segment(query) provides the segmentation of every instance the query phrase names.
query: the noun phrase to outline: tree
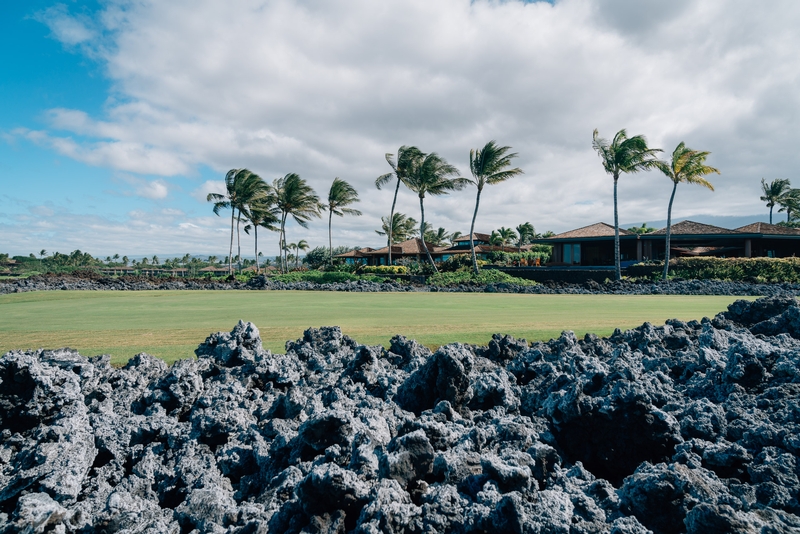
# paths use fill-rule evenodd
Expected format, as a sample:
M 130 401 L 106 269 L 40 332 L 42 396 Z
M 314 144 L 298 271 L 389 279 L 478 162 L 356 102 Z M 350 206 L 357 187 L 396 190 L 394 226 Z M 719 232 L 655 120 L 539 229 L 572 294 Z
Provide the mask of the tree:
M 281 271 L 285 273 L 288 268 L 288 258 L 286 258 L 285 237 L 285 226 L 287 218 L 291 216 L 295 222 L 304 228 L 308 228 L 308 221 L 313 217 L 320 217 L 321 206 L 319 198 L 311 187 L 297 173 L 288 173 L 284 177 L 274 180 L 270 188 L 270 194 L 274 196 L 276 206 L 280 213 L 280 233 L 279 250 L 283 250 L 284 258 L 281 262 Z
M 521 248 L 522 246 L 530 243 L 532 239 L 535 239 L 536 235 L 535 228 L 530 222 L 526 222 L 517 226 L 516 229 L 518 236 L 517 242 L 518 248 L 518 252 L 522 253 L 521 252 Z
M 333 182 L 329 191 L 328 198 L 328 204 L 321 207 L 329 211 L 329 238 L 330 264 L 333 265 L 332 228 L 332 216 L 335 215 L 342 217 L 346 214 L 350 215 L 359 216 L 363 215 L 360 211 L 355 209 L 346 207 L 351 204 L 359 202 L 358 193 L 349 183 L 336 177 Z
M 782 196 L 779 202 L 782 207 L 777 211 L 782 212 L 786 212 L 787 216 L 786 223 L 790 223 L 800 212 L 800 189 L 791 189 Z
M 207 194 L 207 201 L 214 203 L 213 211 L 218 216 L 221 209 L 232 209 L 230 249 L 228 257 L 229 273 L 233 272 L 232 262 L 234 233 L 234 223 L 236 222 L 237 236 L 242 214 L 242 210 L 248 205 L 253 203 L 258 198 L 267 194 L 267 186 L 261 178 L 247 169 L 231 169 L 226 175 L 225 180 L 226 194 L 211 193 Z M 241 257 L 241 249 L 239 244 L 238 251 Z
M 669 267 L 670 251 L 671 217 L 673 203 L 677 186 L 681 182 L 701 185 L 713 191 L 713 185 L 702 177 L 711 174 L 720 172 L 715 168 L 705 165 L 705 160 L 710 153 L 693 150 L 685 146 L 685 142 L 680 142 L 673 152 L 671 162 L 659 162 L 658 168 L 674 183 L 668 207 L 665 248 L 665 258 L 663 276 L 663 280 L 667 280 Z
M 501 147 L 497 146 L 496 141 L 492 140 L 485 144 L 483 148 L 470 150 L 470 170 L 473 177 L 469 182 L 477 187 L 477 193 L 475 206 L 470 229 L 470 249 L 474 273 L 478 275 L 478 266 L 474 243 L 474 230 L 482 191 L 485 186 L 497 184 L 524 173 L 520 168 L 510 168 L 512 158 L 518 157 L 516 153 L 509 154 L 511 147 L 507 146 Z
M 429 229 L 425 231 L 425 241 L 430 243 L 436 246 L 441 246 L 445 244 L 449 240 L 450 236 L 447 232 L 445 228 L 439 227 L 436 231 Z
M 636 234 L 641 235 L 651 233 L 656 231 L 658 229 L 651 227 L 649 227 L 645 221 L 640 227 L 633 227 L 626 229 L 629 231 Z
M 299 240 L 298 243 L 290 245 L 293 250 L 295 250 L 295 269 L 299 268 L 299 251 L 305 251 L 309 249 L 309 244 L 304 240 Z
M 401 242 L 411 238 L 414 235 L 417 222 L 414 218 L 408 217 L 404 214 L 397 212 L 392 215 L 392 220 L 391 225 L 388 217 L 381 217 L 382 229 L 374 231 L 379 235 L 387 237 L 391 231 L 392 236 L 389 240 L 390 244 Z
M 258 250 L 258 239 L 257 235 L 258 227 L 262 227 L 272 231 L 278 231 L 277 225 L 280 220 L 279 215 L 280 213 L 275 205 L 275 197 L 271 194 L 266 194 L 255 199 L 247 207 L 247 214 L 249 222 L 244 228 L 245 232 L 249 235 L 250 230 L 254 230 L 254 241 L 256 272 L 260 272 L 259 259 L 260 254 Z
M 502 247 L 506 247 L 507 244 L 514 239 L 518 237 L 514 230 L 509 228 L 502 227 L 496 231 L 491 234 L 496 237 L 496 244 Z
M 157 255 L 154 255 L 152 258 L 152 264 L 155 266 L 161 265 L 159 259 Z
M 621 280 L 618 210 L 618 181 L 621 174 L 626 173 L 635 173 L 652 169 L 658 167 L 659 161 L 655 155 L 663 150 L 648 148 L 645 136 L 639 135 L 628 138 L 625 129 L 619 130 L 611 142 L 599 136 L 597 128 L 593 133 L 592 146 L 600 157 L 605 171 L 614 177 L 614 217 L 615 237 L 614 242 L 615 264 L 615 275 L 617 280 Z
M 790 189 L 790 181 L 786 179 L 777 179 L 768 184 L 766 182 L 762 177 L 761 182 L 762 190 L 764 194 L 760 199 L 765 202 L 770 211 L 770 224 L 773 223 L 772 215 L 774 206 L 780 202 Z
M 123 256 L 122 259 L 123 266 L 127 267 L 129 263 L 130 260 L 129 259 L 127 256 Z
M 411 174 L 407 178 L 406 184 L 409 189 L 417 194 L 420 202 L 421 217 L 420 226 L 420 236 L 424 250 L 434 272 L 438 272 L 424 239 L 424 229 L 425 225 L 424 214 L 424 199 L 427 193 L 433 196 L 445 195 L 451 191 L 463 189 L 470 181 L 461 177 L 459 171 L 436 153 L 426 154 L 411 170 Z
M 394 234 L 392 227 L 394 220 L 394 211 L 400 184 L 403 183 L 408 186 L 407 181 L 421 161 L 424 155 L 417 147 L 403 145 L 398 150 L 396 164 L 394 159 L 394 155 L 390 153 L 384 155 L 393 172 L 378 177 L 375 181 L 375 185 L 379 190 L 395 176 L 397 180 L 392 205 L 388 220 L 389 228 L 387 233 L 388 259 L 388 264 L 392 265 L 392 255 L 391 246 L 393 243 L 391 238 Z

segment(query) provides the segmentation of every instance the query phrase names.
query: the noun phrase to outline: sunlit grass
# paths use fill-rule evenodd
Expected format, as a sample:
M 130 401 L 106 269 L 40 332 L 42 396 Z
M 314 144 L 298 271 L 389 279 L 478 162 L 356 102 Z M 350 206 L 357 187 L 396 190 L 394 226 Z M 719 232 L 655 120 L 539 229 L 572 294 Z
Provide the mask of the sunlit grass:
M 283 352 L 286 340 L 298 339 L 306 328 L 336 325 L 360 343 L 387 345 L 394 334 L 404 334 L 432 348 L 454 341 L 486 345 L 494 333 L 502 333 L 529 340 L 546 340 L 558 336 L 564 330 L 573 330 L 579 337 L 590 331 L 606 337 L 617 327 L 624 329 L 638 326 L 647 321 L 659 325 L 671 317 L 686 320 L 710 317 L 723 310 L 738 297 L 705 296 L 530 295 L 465 293 L 362 293 L 283 291 L 137 291 L 133 292 L 71 291 L 51 291 L 0 295 L 0 353 L 16 348 L 54 348 L 68 346 L 86 355 L 111 354 L 113 363 L 122 364 L 138 352 L 147 352 L 169 361 L 193 356 L 194 349 L 212 332 L 230 330 L 239 319 L 252 322 L 259 328 L 265 347 L 275 352 Z

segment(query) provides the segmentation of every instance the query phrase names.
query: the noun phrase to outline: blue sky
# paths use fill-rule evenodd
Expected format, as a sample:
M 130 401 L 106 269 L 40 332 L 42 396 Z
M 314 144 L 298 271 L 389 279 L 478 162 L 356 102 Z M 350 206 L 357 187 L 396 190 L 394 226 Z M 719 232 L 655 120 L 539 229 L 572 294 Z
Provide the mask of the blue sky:
M 441 154 L 466 173 L 468 152 L 493 138 L 514 148 L 526 175 L 485 192 L 477 225 L 483 231 L 530 221 L 539 229 L 563 230 L 612 219 L 611 186 L 589 144 L 594 127 L 608 138 L 623 126 L 669 152 L 680 141 L 712 153 L 709 163 L 722 169 L 715 192 L 680 186 L 674 216 L 723 222 L 767 216 L 759 197 L 759 178 L 793 178 L 800 163 L 795 140 L 800 136 L 799 49 L 800 6 L 790 0 L 776 1 L 768 12 L 755 2 L 641 0 L 633 6 L 622 0 L 562 0 L 553 4 L 509 1 L 341 0 L 334 2 L 177 0 L 166 3 L 123 0 L 57 1 L 4 2 L 0 7 L 0 200 L 0 252 L 21 253 L 80 249 L 99 256 L 191 253 L 225 255 L 228 221 L 212 214 L 204 195 L 218 189 L 227 169 L 247 166 L 269 181 L 288 172 L 300 172 L 322 196 L 335 175 L 350 181 L 361 192 L 363 217 L 336 220 L 334 242 L 375 247 L 382 241 L 374 232 L 391 201 L 390 193 L 373 188 L 374 177 L 388 170 L 383 155 L 406 143 Z M 620 209 L 622 221 L 664 221 L 670 187 L 665 178 L 651 173 L 620 181 Z M 475 192 L 470 191 L 426 200 L 426 219 L 449 230 L 467 231 Z M 327 244 L 326 221 L 316 221 L 308 230 L 290 226 L 288 240 L 306 239 L 313 246 Z M 398 209 L 418 219 L 418 203 L 411 193 L 402 192 Z M 265 254 L 275 255 L 272 235 L 263 237 Z

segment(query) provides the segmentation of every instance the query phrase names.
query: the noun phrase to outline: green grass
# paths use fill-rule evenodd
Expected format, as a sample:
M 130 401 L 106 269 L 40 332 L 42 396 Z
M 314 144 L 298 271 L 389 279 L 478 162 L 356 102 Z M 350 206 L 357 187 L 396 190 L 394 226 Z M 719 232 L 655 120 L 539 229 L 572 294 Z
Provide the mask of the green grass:
M 193 356 L 193 350 L 212 332 L 230 330 L 239 319 L 253 322 L 260 330 L 265 347 L 275 352 L 284 352 L 284 341 L 298 339 L 307 327 L 336 325 L 360 343 L 386 345 L 394 334 L 403 334 L 433 348 L 453 341 L 487 344 L 493 333 L 505 333 L 531 340 L 546 340 L 557 336 L 564 330 L 574 330 L 579 337 L 590 331 L 606 337 L 617 327 L 624 329 L 640 326 L 645 320 L 657 325 L 672 317 L 686 320 L 710 317 L 725 309 L 737 297 L 693 296 L 531 295 L 463 293 L 362 293 L 283 291 L 149 291 L 123 292 L 53 291 L 0 295 L 0 355 L 9 349 L 73 347 L 85 355 L 110 354 L 114 363 L 123 363 L 136 353 L 144 351 L 170 361 Z

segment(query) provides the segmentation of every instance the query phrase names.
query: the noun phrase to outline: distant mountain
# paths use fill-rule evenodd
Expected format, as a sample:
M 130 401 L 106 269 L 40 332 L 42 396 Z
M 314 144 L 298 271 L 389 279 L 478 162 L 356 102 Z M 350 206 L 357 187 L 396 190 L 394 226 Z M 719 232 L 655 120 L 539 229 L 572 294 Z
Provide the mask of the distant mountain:
M 673 217 L 673 224 L 686 220 L 702 223 L 729 229 L 735 229 L 756 222 L 769 222 L 769 214 L 762 215 L 724 216 L 702 215 L 696 215 L 685 217 Z M 648 221 L 643 221 L 631 223 L 621 223 L 619 227 L 627 229 L 634 226 L 639 227 L 645 222 L 650 227 L 660 229 L 666 226 L 667 221 L 665 220 Z M 773 213 L 773 223 L 777 223 L 785 219 L 785 215 Z

